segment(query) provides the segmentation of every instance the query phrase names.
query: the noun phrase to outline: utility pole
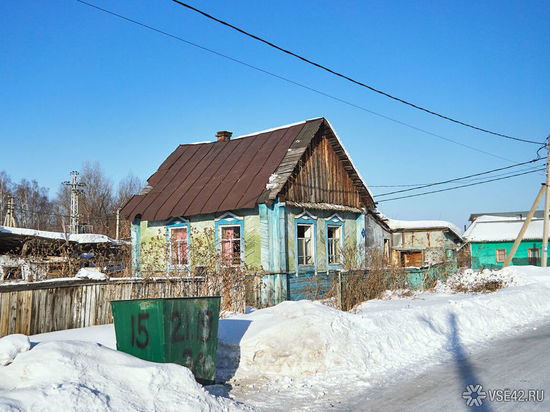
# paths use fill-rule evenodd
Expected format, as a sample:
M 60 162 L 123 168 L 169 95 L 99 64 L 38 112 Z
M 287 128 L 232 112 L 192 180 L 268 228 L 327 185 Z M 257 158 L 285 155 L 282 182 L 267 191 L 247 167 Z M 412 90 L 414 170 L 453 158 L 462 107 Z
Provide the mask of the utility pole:
M 116 240 L 119 240 L 119 234 L 120 216 L 120 208 L 117 208 L 116 215 Z
M 15 227 L 16 227 L 15 217 L 14 212 L 14 199 L 12 196 L 8 196 L 7 207 L 6 213 L 4 221 L 4 226 Z
M 545 195 L 544 222 L 542 240 L 542 250 L 541 267 L 547 267 L 548 251 L 548 241 L 549 219 L 550 197 L 550 134 L 547 139 L 547 146 L 546 182 L 542 186 L 515 241 L 511 250 L 506 257 L 504 264 L 504 267 L 509 266 L 526 231 L 540 201 L 543 195 Z
M 64 185 L 71 187 L 71 194 L 70 217 L 70 234 L 78 234 L 79 209 L 79 195 L 84 192 L 80 187 L 84 187 L 86 185 L 77 181 L 79 173 L 76 171 L 72 171 L 71 174 L 72 179 L 71 182 L 67 181 L 63 182 Z
M 547 155 L 546 178 L 546 193 L 545 197 L 544 218 L 544 223 L 542 245 L 542 254 L 541 267 L 547 267 L 548 247 L 548 237 L 549 219 L 550 197 L 550 190 L 547 189 L 550 187 L 550 134 L 547 139 Z
M 510 265 L 527 229 L 544 193 L 548 192 L 545 184 L 542 185 L 532 206 L 521 229 L 510 251 L 507 255 L 504 264 L 504 268 Z

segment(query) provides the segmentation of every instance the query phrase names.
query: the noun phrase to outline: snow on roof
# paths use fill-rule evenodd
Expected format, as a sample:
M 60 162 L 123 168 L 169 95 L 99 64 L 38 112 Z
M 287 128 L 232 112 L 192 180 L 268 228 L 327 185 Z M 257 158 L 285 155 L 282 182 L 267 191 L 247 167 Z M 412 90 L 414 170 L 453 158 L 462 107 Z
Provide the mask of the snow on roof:
M 509 217 L 484 215 L 477 218 L 468 228 L 464 234 L 464 238 L 468 241 L 473 242 L 479 242 L 514 241 L 519 233 L 526 219 L 518 217 Z M 531 221 L 523 237 L 524 240 L 538 240 L 542 239 L 544 219 L 533 218 Z
M 386 221 L 391 230 L 398 230 L 411 229 L 415 230 L 422 229 L 448 229 L 460 238 L 462 238 L 460 229 L 452 223 L 447 221 L 437 220 L 423 220 L 409 221 L 386 218 Z
M 239 139 L 243 138 L 257 135 L 271 132 L 276 131 L 280 129 L 284 129 L 288 128 L 302 124 L 304 124 L 309 121 L 320 119 L 323 117 L 317 117 L 310 119 L 301 121 L 271 128 L 242 135 L 236 137 L 232 137 L 231 140 Z
M 43 231 L 31 229 L 11 227 L 4 226 L 0 226 L 0 233 L 19 235 L 24 236 L 31 236 L 43 238 L 62 240 L 84 244 L 95 243 L 119 243 L 119 242 L 106 236 L 101 234 L 67 234 L 59 232 Z
M 267 129 L 246 134 L 235 137 L 231 137 L 230 141 L 231 140 L 235 140 L 266 133 L 272 132 L 280 129 L 284 129 L 303 124 L 311 120 L 321 119 L 318 117 L 314 118 L 293 123 L 285 125 Z M 186 144 L 192 145 L 203 144 L 208 144 L 216 141 L 199 141 Z

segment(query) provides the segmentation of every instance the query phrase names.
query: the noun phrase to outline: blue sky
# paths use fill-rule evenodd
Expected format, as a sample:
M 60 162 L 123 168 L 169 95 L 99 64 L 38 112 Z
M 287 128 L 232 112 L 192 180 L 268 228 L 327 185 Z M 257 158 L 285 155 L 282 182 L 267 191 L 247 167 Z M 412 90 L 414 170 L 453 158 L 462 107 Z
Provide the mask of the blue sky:
M 158 34 L 73 1 L 5 1 L 0 4 L 0 128 L 1 148 L 0 167 L 14 179 L 36 179 L 54 195 L 60 182 L 68 179 L 70 170 L 79 169 L 85 160 L 98 161 L 115 183 L 130 172 L 147 179 L 178 144 L 213 139 L 217 130 L 232 130 L 235 136 L 315 117 L 326 116 L 340 136 L 368 186 L 427 183 L 491 169 L 534 158 L 537 147 L 477 132 L 414 110 L 314 68 L 241 35 L 169 1 L 92 1 L 97 5 L 385 115 L 510 160 L 504 160 L 464 148 L 373 115 Z M 550 132 L 550 3 L 539 1 L 430 2 L 426 1 L 301 1 L 216 1 L 202 2 L 189 0 L 191 4 L 269 40 L 380 89 L 442 113 L 482 127 L 531 140 L 544 140 Z M 384 203 L 378 206 L 388 216 L 401 219 L 448 219 L 462 227 L 470 213 L 529 209 L 544 177 L 539 173 L 444 193 Z M 371 187 L 375 195 L 388 189 Z

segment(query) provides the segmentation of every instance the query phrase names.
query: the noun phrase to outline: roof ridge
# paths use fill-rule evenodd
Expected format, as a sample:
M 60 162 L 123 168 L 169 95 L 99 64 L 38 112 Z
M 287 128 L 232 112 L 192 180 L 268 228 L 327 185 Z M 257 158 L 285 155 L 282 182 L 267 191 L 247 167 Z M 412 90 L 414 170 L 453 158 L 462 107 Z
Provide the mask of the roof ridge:
M 324 117 L 316 117 L 297 122 L 275 127 L 246 134 L 231 138 L 230 140 L 232 141 L 244 138 L 256 136 L 260 134 L 268 133 L 282 129 L 289 128 L 315 120 L 324 119 Z M 203 144 L 210 144 L 217 143 L 217 141 L 199 141 L 197 142 L 183 143 L 178 146 L 196 145 Z

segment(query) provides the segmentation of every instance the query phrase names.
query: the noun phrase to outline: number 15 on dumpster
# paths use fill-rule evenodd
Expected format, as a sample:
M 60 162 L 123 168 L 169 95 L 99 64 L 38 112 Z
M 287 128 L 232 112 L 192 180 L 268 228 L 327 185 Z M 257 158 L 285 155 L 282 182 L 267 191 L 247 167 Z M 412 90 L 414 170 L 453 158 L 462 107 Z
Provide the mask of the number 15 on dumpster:
M 136 346 L 141 349 L 146 348 L 149 342 L 149 334 L 147 329 L 145 325 L 145 321 L 149 319 L 149 313 L 139 313 L 139 314 L 131 316 L 131 345 L 132 347 Z M 137 322 L 135 321 L 137 317 Z

